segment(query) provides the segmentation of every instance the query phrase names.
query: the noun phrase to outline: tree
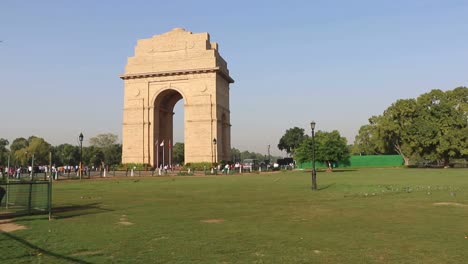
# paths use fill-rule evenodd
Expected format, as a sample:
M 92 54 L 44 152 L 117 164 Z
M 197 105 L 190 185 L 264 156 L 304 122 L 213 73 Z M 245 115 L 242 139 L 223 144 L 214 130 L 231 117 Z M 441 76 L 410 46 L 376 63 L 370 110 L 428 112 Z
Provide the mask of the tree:
M 120 144 L 114 144 L 107 148 L 103 149 L 103 151 L 106 163 L 110 165 L 116 165 L 121 163 L 122 157 L 122 145 Z
M 70 165 L 74 165 L 79 164 L 80 157 L 79 148 L 80 147 L 69 144 L 62 144 L 54 148 L 54 159 L 55 163 L 57 166 Z
M 451 91 L 444 92 L 440 90 L 433 90 L 428 93 L 423 94 L 415 99 L 402 99 L 398 100 L 385 110 L 383 114 L 379 116 L 370 117 L 368 127 L 371 138 L 371 142 L 375 145 L 379 153 L 390 153 L 394 151 L 402 156 L 405 161 L 405 165 L 410 165 L 410 157 L 418 157 L 426 159 L 437 160 L 443 161 L 445 165 L 448 165 L 450 158 L 454 158 L 466 156 L 468 152 L 468 129 L 467 125 L 468 115 L 468 89 L 465 87 L 459 87 Z
M 49 164 L 49 153 L 52 149 L 51 145 L 42 138 L 31 136 L 28 141 L 23 138 L 19 138 L 14 140 L 11 146 L 12 152 L 16 160 L 22 165 L 31 164 L 33 155 L 34 155 L 34 164 Z M 13 153 L 13 149 L 15 150 Z
M 289 154 L 293 156 L 294 156 L 295 149 L 301 144 L 306 137 L 304 133 L 304 129 L 298 127 L 294 127 L 294 128 L 287 129 L 285 133 L 281 138 L 279 142 L 278 147 L 280 150 L 284 150 Z
M 5 147 L 9 145 L 9 141 L 7 139 L 1 138 L 0 139 L 0 165 L 5 165 L 4 160 L 6 160 L 5 156 L 7 156 L 9 152 L 7 148 Z
M 246 151 L 242 151 L 241 153 L 240 151 L 240 160 L 243 161 L 245 159 L 255 159 L 261 161 L 263 161 L 265 157 L 265 155 L 260 153 Z
M 29 144 L 28 140 L 25 140 L 27 139 L 20 137 L 22 138 L 18 138 L 14 139 L 10 146 L 10 151 L 13 153 L 20 149 L 26 148 Z
M 230 156 L 231 158 L 234 162 L 241 161 L 241 151 L 239 149 L 235 148 L 231 148 L 230 152 Z
M 416 128 L 413 132 L 417 141 L 415 145 L 415 149 L 421 156 L 431 159 L 437 159 L 443 161 L 446 167 L 449 163 L 450 158 L 457 158 L 467 154 L 468 148 L 468 114 L 467 110 L 468 106 L 468 89 L 464 87 L 459 87 L 451 91 L 444 92 L 440 90 L 432 90 L 431 92 L 424 94 L 417 98 L 418 104 L 420 108 L 420 114 L 415 121 Z
M 111 133 L 108 133 L 104 134 L 100 134 L 96 136 L 89 139 L 90 145 L 100 148 L 104 149 L 113 145 L 117 143 L 118 137 L 117 135 Z
M 94 146 L 91 146 L 87 147 L 83 147 L 83 163 L 87 165 L 97 167 L 101 166 L 104 161 L 104 154 L 101 149 Z
M 52 150 L 52 146 L 42 138 L 35 137 L 30 139 L 32 140 L 29 142 L 29 146 L 27 147 L 27 151 L 34 154 L 34 163 L 40 165 L 50 164 L 49 163 L 49 154 Z
M 90 138 L 90 144 L 95 147 L 99 149 L 104 155 L 104 159 L 102 162 L 109 165 L 119 164 L 121 162 L 122 148 L 121 144 L 117 144 L 118 136 L 114 134 L 109 133 L 105 134 L 100 134 L 94 137 Z
M 316 161 L 323 162 L 327 164 L 331 170 L 332 166 L 332 163 L 335 163 L 339 161 L 348 161 L 350 157 L 349 148 L 348 150 L 347 141 L 345 137 L 341 137 L 340 133 L 336 130 L 331 132 L 317 131 L 315 135 L 315 147 Z M 296 154 L 296 160 L 300 162 L 311 161 L 313 154 L 313 141 L 311 137 L 307 137 L 303 142 L 297 149 Z
M 356 135 L 354 143 L 351 149 L 352 153 L 357 154 L 362 154 L 369 155 L 378 154 L 379 152 L 376 141 L 375 136 L 374 127 L 370 125 L 363 125 L 359 130 L 359 131 L 358 135 Z
M 173 162 L 173 163 L 178 164 L 184 164 L 184 143 L 176 142 L 178 143 L 175 143 L 172 150 Z

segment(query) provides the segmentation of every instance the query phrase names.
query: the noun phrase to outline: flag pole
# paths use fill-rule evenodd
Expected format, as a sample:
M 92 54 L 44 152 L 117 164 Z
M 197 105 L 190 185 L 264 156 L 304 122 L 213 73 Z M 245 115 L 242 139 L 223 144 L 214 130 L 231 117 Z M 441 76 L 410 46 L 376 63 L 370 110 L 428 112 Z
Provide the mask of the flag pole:
M 156 143 L 157 150 L 156 151 L 156 158 L 157 156 L 156 167 L 160 168 L 159 167 L 159 140 L 157 140 Z

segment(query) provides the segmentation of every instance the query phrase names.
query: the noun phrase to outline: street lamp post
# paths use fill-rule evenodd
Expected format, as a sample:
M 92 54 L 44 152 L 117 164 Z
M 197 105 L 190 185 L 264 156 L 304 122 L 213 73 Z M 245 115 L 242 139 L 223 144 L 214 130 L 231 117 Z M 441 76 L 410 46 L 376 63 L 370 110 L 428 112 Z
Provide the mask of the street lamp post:
M 79 172 L 79 177 L 81 181 L 82 178 L 82 145 L 83 139 L 84 137 L 82 133 L 81 132 L 79 136 L 80 146 L 80 155 Z
M 214 157 L 214 164 L 218 163 L 217 162 L 217 154 L 216 147 L 217 141 L 215 137 L 213 140 Z
M 309 124 L 311 125 L 312 135 L 312 145 L 313 143 L 312 150 L 312 186 L 312 190 L 317 190 L 316 174 L 315 159 L 315 131 L 314 133 L 316 123 L 314 122 L 316 121 L 313 121 Z
M 268 145 L 268 157 L 269 165 L 271 162 L 270 148 L 270 145 Z
M 34 158 L 34 153 L 32 154 L 31 169 L 31 174 L 30 179 L 33 180 L 34 178 L 34 160 L 35 156 Z

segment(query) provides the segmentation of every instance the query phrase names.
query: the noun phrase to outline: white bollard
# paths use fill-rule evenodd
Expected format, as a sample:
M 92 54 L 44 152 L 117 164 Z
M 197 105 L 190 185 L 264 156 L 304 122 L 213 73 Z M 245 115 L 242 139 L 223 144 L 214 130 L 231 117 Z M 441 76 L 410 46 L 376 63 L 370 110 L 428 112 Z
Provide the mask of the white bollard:
M 104 168 L 103 175 L 103 177 L 106 177 L 106 168 Z
M 129 176 L 133 177 L 134 175 L 134 169 L 132 167 L 131 171 L 131 175 Z

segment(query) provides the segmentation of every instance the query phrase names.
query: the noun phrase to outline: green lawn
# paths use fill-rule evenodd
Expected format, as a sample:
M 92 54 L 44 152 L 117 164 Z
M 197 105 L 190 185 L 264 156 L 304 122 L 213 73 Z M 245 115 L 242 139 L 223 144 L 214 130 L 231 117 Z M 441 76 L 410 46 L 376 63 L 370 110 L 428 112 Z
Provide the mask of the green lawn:
M 299 171 L 286 173 L 199 177 L 192 176 L 65 181 L 54 184 L 53 199 L 55 220 L 49 221 L 44 215 L 17 218 L 15 222 L 28 228 L 10 233 L 0 233 L 0 263 L 236 263 L 467 263 L 468 257 L 468 169 L 395 169 L 364 169 L 318 174 L 319 191 L 310 191 L 310 172 Z

